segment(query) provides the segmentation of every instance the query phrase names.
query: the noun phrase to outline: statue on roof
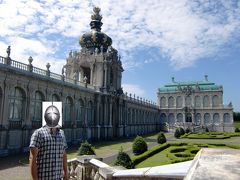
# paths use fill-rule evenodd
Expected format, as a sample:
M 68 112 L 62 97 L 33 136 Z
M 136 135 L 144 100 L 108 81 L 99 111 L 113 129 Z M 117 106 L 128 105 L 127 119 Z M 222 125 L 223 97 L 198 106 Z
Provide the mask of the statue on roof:
M 101 9 L 100 8 L 95 6 L 93 9 L 93 14 L 91 15 L 91 19 L 94 20 L 96 20 L 101 21 L 102 17 L 99 13 L 100 13 Z

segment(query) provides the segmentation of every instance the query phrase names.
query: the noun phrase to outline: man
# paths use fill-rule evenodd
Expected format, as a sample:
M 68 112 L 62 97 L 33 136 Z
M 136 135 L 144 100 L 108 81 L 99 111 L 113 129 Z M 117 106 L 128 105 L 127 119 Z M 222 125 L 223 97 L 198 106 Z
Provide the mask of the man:
M 67 159 L 66 151 L 67 146 L 65 138 L 64 133 L 60 128 L 58 124 L 60 116 L 60 114 L 58 110 L 55 106 L 51 105 L 46 109 L 44 117 L 46 122 L 46 125 L 39 129 L 35 130 L 31 138 L 30 146 L 30 153 L 29 160 L 32 178 L 32 180 L 62 180 L 60 179 L 68 180 Z

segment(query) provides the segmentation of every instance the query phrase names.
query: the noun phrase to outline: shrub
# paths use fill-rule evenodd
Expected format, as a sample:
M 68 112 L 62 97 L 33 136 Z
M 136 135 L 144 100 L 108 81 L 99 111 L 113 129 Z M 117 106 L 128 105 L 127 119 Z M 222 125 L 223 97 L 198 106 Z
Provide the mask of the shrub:
M 78 151 L 78 155 L 95 155 L 95 153 L 94 149 L 91 144 L 90 144 L 86 141 L 82 143 L 81 144 L 81 145 Z
M 114 164 L 117 165 L 123 166 L 124 167 L 128 169 L 129 169 L 133 168 L 133 164 L 131 159 L 127 153 L 123 152 L 122 146 L 121 149 L 118 154 L 117 158 Z
M 235 128 L 235 132 L 240 132 L 240 130 L 237 126 L 237 128 Z
M 134 140 L 132 147 L 132 149 L 134 154 L 137 155 L 141 154 L 148 150 L 147 144 L 144 139 L 143 137 L 139 136 L 137 136 Z
M 188 128 L 185 130 L 186 133 L 190 133 L 191 132 L 190 128 Z
M 175 138 L 180 138 L 181 135 L 179 129 L 178 128 L 176 129 L 174 134 Z
M 179 128 L 180 134 L 181 136 L 185 134 L 185 130 L 181 127 Z
M 165 136 L 163 132 L 161 132 L 158 134 L 157 141 L 160 145 L 161 144 L 165 143 L 167 141 Z

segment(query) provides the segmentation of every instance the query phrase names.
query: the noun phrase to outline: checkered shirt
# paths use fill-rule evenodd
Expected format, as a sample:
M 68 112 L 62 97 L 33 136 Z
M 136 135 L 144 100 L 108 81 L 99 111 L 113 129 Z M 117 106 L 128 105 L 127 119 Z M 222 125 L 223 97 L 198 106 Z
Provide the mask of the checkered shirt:
M 66 140 L 64 134 L 65 133 L 61 130 L 57 131 L 56 135 L 52 135 L 50 130 L 51 129 L 46 126 L 36 130 L 35 131 L 32 135 L 30 145 L 29 147 L 34 147 L 38 148 L 37 162 L 38 176 L 39 180 L 61 180 L 61 179 L 63 175 L 63 156 L 64 152 L 67 147 Z

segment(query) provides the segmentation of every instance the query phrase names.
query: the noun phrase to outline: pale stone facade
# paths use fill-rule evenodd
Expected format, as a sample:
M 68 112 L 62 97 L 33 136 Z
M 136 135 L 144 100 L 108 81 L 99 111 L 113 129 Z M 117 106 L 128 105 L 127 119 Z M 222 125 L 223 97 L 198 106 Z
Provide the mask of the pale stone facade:
M 123 70 L 118 52 L 111 45 L 111 39 L 105 34 L 100 31 L 101 19 L 98 9 L 94 9 L 94 13 L 92 17 L 91 25 L 92 31 L 83 35 L 80 41 L 82 48 L 79 52 L 70 52 L 66 64 L 62 70 L 62 75 L 56 74 L 50 71 L 50 64 L 46 64 L 46 70 L 40 69 L 32 65 L 33 57 L 28 58 L 30 64 L 24 64 L 11 59 L 10 55 L 11 53 L 10 47 L 7 48 L 7 57 L 0 57 L 0 156 L 4 156 L 10 154 L 24 151 L 28 151 L 29 140 L 33 131 L 37 128 L 41 127 L 42 117 L 42 101 L 61 101 L 63 104 L 63 129 L 65 133 L 68 144 L 77 144 L 85 139 L 92 141 L 140 135 L 159 131 L 160 126 L 158 106 L 148 101 L 130 94 L 124 94 L 121 85 L 121 78 Z
M 167 123 L 170 129 L 174 129 L 179 126 L 188 127 L 195 131 L 203 130 L 207 128 L 213 131 L 233 131 L 233 108 L 231 104 L 224 106 L 223 101 L 223 87 L 221 86 L 215 85 L 215 83 L 209 82 L 206 75 L 204 81 L 189 82 L 176 82 L 173 77 L 172 83 L 168 84 L 161 88 L 159 88 L 158 95 L 158 103 L 161 112 L 160 117 L 160 121 Z

